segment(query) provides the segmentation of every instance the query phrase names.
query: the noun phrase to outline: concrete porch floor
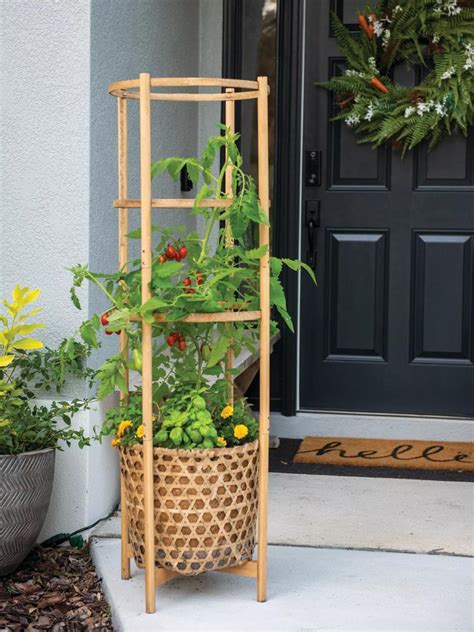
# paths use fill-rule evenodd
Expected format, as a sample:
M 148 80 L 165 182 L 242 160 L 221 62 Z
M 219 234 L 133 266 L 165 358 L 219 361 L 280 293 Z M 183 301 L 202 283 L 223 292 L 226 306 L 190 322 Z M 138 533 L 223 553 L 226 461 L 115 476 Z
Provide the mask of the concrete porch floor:
M 193 578 L 178 578 L 157 590 L 157 614 L 144 615 L 144 572 L 136 569 L 130 582 L 120 580 L 119 518 L 115 517 L 97 528 L 92 539 L 92 553 L 113 612 L 116 629 L 122 632 L 138 632 L 150 630 L 198 630 L 241 631 L 280 630 L 300 632 L 314 630 L 406 632 L 469 632 L 474 629 L 473 606 L 474 570 L 472 556 L 474 552 L 474 487 L 471 483 L 358 477 L 318 476 L 271 473 L 270 477 L 269 510 L 269 599 L 266 604 L 255 603 L 255 581 L 213 572 Z
M 120 560 L 119 539 L 104 539 L 94 542 L 93 555 L 98 573 L 102 578 L 117 630 L 123 632 L 210 630 L 222 632 L 275 630 L 289 632 L 328 631 L 359 632 L 470 632 L 473 628 L 472 596 L 473 592 L 473 561 L 462 557 L 405 554 L 280 546 L 269 546 L 269 580 L 268 601 L 262 604 L 255 601 L 255 580 L 218 573 L 211 573 L 191 578 L 177 578 L 157 590 L 157 612 L 151 616 L 144 613 L 144 571 L 135 571 L 131 581 L 120 580 Z

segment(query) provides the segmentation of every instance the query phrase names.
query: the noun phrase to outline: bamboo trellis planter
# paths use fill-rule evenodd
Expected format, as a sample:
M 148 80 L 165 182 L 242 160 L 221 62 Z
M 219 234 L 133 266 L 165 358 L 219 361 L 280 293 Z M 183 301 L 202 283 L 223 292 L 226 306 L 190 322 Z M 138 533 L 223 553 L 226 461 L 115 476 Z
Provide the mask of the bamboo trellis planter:
M 266 77 L 260 77 L 255 81 L 213 78 L 153 78 L 147 73 L 141 73 L 139 79 L 116 82 L 109 86 L 109 93 L 118 98 L 118 199 L 113 202 L 119 213 L 119 264 L 122 269 L 128 260 L 128 209 L 141 209 L 141 245 L 142 303 L 151 297 L 150 285 L 152 269 L 152 208 L 192 208 L 193 199 L 152 199 L 151 186 L 151 101 L 168 101 L 225 102 L 225 124 L 233 130 L 235 126 L 235 101 L 254 99 L 257 103 L 258 141 L 258 191 L 261 209 L 268 215 L 269 209 L 268 135 L 268 82 Z M 267 569 L 267 530 L 268 488 L 270 329 L 269 252 L 260 259 L 260 311 L 220 312 L 213 314 L 191 314 L 186 317 L 186 322 L 214 322 L 251 320 L 260 321 L 260 360 L 259 471 L 258 496 L 258 537 L 257 560 L 221 569 L 223 572 L 257 578 L 257 601 L 266 601 Z M 146 612 L 155 613 L 156 587 L 177 576 L 177 572 L 155 566 L 154 492 L 152 410 L 152 324 L 142 321 L 142 410 L 144 429 L 143 446 L 144 504 L 144 553 Z M 128 199 L 128 99 L 139 99 L 140 167 L 140 199 Z M 128 536 L 124 481 L 121 477 L 121 574 L 123 579 L 130 579 L 130 559 L 133 555 Z M 259 245 L 269 245 L 269 227 L 261 224 L 259 228 Z M 230 204 L 229 200 L 211 200 L 202 200 L 200 207 L 224 207 Z M 124 355 L 128 355 L 128 344 L 126 335 L 123 331 L 120 335 L 120 350 Z M 196 92 L 158 92 L 162 88 L 184 88 L 196 88 Z M 225 179 L 226 194 L 232 195 L 232 174 L 230 168 Z M 226 371 L 232 367 L 233 356 L 230 350 L 226 357 Z M 220 91 L 212 93 L 202 93 L 197 90 L 203 87 L 214 87 Z

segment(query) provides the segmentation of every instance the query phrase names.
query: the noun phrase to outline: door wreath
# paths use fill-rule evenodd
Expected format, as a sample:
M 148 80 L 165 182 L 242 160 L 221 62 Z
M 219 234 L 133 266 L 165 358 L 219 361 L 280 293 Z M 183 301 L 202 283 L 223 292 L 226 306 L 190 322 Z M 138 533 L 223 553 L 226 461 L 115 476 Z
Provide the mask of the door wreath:
M 333 120 L 342 120 L 359 135 L 361 143 L 372 143 L 375 147 L 389 142 L 404 154 L 423 141 L 427 141 L 431 150 L 446 134 L 459 133 L 466 135 L 474 120 L 474 0 L 389 0 L 367 5 L 358 17 L 359 31 L 353 34 L 334 13 L 332 18 L 334 32 L 340 49 L 344 55 L 347 67 L 342 73 L 319 85 L 333 92 L 339 109 Z M 393 80 L 393 69 L 401 61 L 418 68 L 419 83 L 414 86 L 402 85 Z

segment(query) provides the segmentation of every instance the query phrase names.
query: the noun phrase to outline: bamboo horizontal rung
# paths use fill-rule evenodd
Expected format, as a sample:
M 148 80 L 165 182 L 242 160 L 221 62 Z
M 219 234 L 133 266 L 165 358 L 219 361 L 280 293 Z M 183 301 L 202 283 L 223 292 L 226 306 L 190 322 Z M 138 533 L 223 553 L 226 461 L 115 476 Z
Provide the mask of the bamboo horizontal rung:
M 257 310 L 255 311 L 234 311 L 212 312 L 207 313 L 203 312 L 191 313 L 181 319 L 172 320 L 168 320 L 164 314 L 155 314 L 154 317 L 156 322 L 180 322 L 195 323 L 218 322 L 230 322 L 260 320 L 261 316 L 261 310 Z M 131 320 L 139 321 L 140 317 L 132 317 Z
M 195 206 L 195 200 L 192 198 L 164 198 L 158 199 L 152 199 L 151 204 L 152 208 L 191 208 Z M 228 199 L 203 199 L 196 204 L 200 208 L 208 208 L 212 207 L 219 208 L 224 208 L 228 207 L 232 204 L 232 200 Z M 142 199 L 115 199 L 112 204 L 116 208 L 141 208 L 142 204 Z
M 157 77 L 152 77 L 150 80 L 151 87 L 212 87 L 250 89 L 258 90 L 259 86 L 257 81 L 239 79 L 227 78 L 191 77 L 173 77 L 169 78 Z M 135 88 L 139 87 L 139 79 L 132 79 L 115 82 L 109 85 L 109 92 L 126 89 Z
M 258 91 L 242 91 L 244 92 L 226 93 L 160 93 L 152 92 L 149 98 L 153 101 L 170 101 L 193 102 L 212 102 L 235 101 L 258 99 Z M 114 94 L 114 96 L 120 96 L 124 98 L 137 99 L 141 98 L 138 91 L 122 91 L 122 94 Z
M 215 571 L 236 575 L 257 578 L 257 561 L 249 561 L 241 565 L 228 567 L 220 569 L 214 569 Z

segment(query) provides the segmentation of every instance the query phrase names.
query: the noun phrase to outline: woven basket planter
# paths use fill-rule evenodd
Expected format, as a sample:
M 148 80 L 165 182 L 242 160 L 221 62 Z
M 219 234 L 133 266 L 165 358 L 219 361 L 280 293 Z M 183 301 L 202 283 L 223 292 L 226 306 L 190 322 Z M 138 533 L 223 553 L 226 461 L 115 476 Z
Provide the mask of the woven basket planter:
M 173 570 L 185 575 L 195 575 L 209 570 L 220 569 L 241 564 L 251 559 L 254 548 L 257 510 L 258 468 L 258 440 L 239 447 L 197 450 L 183 450 L 160 448 L 154 448 L 155 559 L 157 567 Z M 125 484 L 129 539 L 137 565 L 144 568 L 144 522 L 142 445 L 121 448 L 121 470 Z

